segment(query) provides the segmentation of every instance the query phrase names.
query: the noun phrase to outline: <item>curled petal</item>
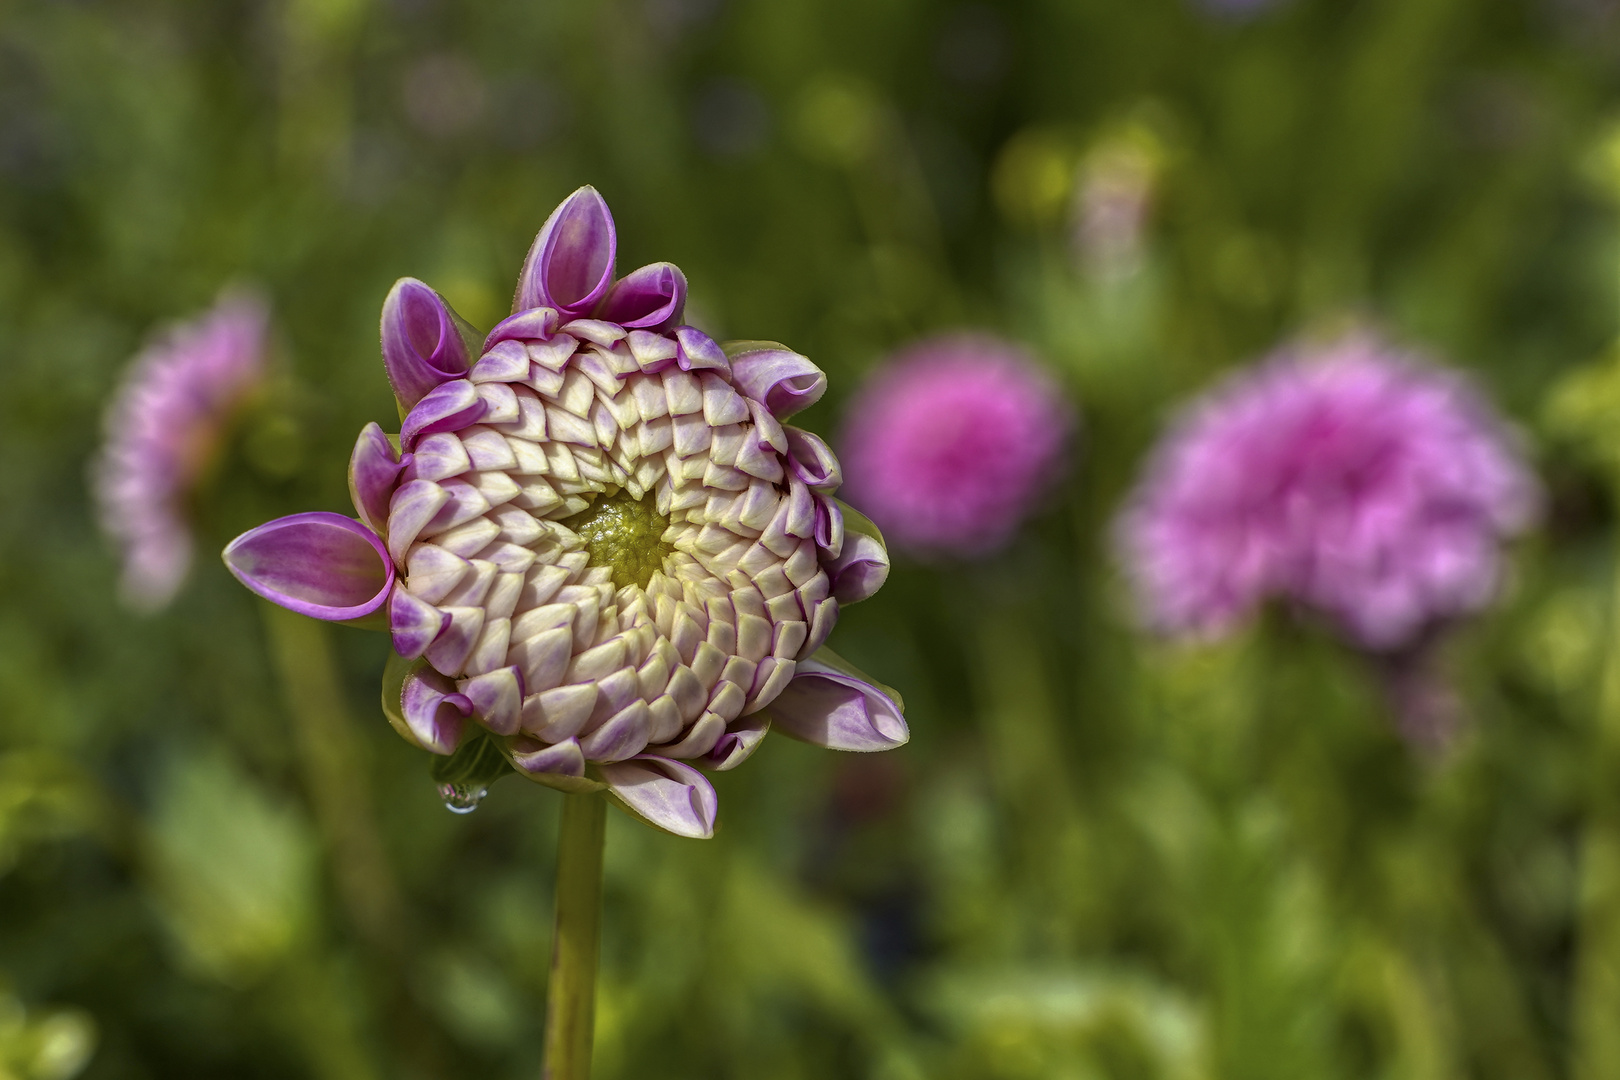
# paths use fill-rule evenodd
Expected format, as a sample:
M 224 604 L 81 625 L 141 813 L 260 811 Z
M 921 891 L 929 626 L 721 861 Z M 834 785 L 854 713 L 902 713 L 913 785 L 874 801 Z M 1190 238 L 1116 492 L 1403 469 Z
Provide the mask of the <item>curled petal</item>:
M 843 483 L 841 469 L 837 458 L 831 449 L 822 439 L 810 432 L 791 426 L 785 426 L 784 430 L 788 446 L 788 471 L 812 489 L 820 493 L 831 493 Z
M 657 827 L 680 836 L 696 838 L 712 837 L 717 813 L 717 797 L 708 780 L 697 770 L 680 762 L 651 755 L 640 755 L 625 761 L 599 765 L 600 774 L 608 785 L 610 794 L 627 809 Z
M 348 477 L 351 499 L 362 521 L 375 531 L 381 532 L 386 526 L 390 498 L 402 467 L 400 456 L 379 425 L 374 422 L 363 427 L 352 453 Z
M 450 755 L 460 745 L 471 706 L 464 696 L 455 693 L 451 682 L 419 660 L 408 660 L 391 654 L 384 669 L 381 692 L 381 703 L 385 717 L 400 736 L 413 745 L 437 754 Z
M 613 284 L 598 311 L 597 317 L 630 328 L 657 330 L 679 322 L 683 314 L 687 290 L 686 278 L 679 268 L 670 263 L 664 262 L 641 267 Z
M 823 555 L 823 562 L 830 566 L 841 556 L 845 541 L 845 528 L 843 512 L 839 501 L 819 493 L 814 497 L 815 511 L 815 525 L 814 538 Z
M 588 316 L 607 291 L 612 281 L 616 246 L 616 231 L 608 206 L 594 187 L 586 186 L 575 191 L 550 216 L 538 234 L 526 258 L 519 281 L 514 311 L 545 306 L 555 308 L 566 317 Z
M 824 647 L 809 658 L 798 662 L 796 675 L 769 708 L 775 726 L 789 735 L 829 748 L 862 752 L 888 750 L 908 742 L 910 732 L 903 718 L 903 706 L 895 692 L 870 678 Z
M 718 741 L 714 747 L 702 760 L 703 766 L 719 771 L 728 771 L 748 759 L 763 740 L 770 727 L 770 716 L 766 713 L 760 712 L 736 722 Z
M 881 533 L 875 524 L 858 511 L 839 500 L 834 500 L 844 521 L 844 540 L 838 556 L 824 565 L 832 586 L 832 596 L 843 604 L 853 603 L 873 595 L 886 580 L 890 567 L 890 559 Z
M 458 430 L 477 422 L 488 409 L 478 394 L 477 387 L 467 379 L 458 379 L 437 386 L 423 397 L 410 411 L 403 420 L 400 438 L 402 447 L 412 448 L 419 436 L 437 432 Z
M 485 340 L 484 351 L 489 351 L 502 341 L 510 340 L 523 341 L 547 341 L 551 339 L 559 321 L 559 314 L 554 308 L 540 307 L 519 310 L 495 326 Z
M 724 349 L 705 333 L 690 326 L 682 326 L 674 330 L 678 346 L 679 365 L 682 370 L 715 369 L 729 372 L 729 363 Z
M 469 366 L 468 350 L 453 312 L 437 293 L 421 281 L 403 277 L 393 287 L 384 302 L 381 320 L 381 341 L 386 373 L 396 396 L 404 408 L 412 407 L 438 385 L 464 376 Z
M 395 652 L 406 659 L 415 659 L 421 656 L 433 642 L 439 638 L 450 625 L 451 616 L 407 591 L 402 584 L 396 583 L 389 604 L 389 623 Z
M 294 612 L 329 621 L 357 620 L 378 610 L 386 602 L 394 581 L 394 566 L 379 536 L 361 522 L 330 512 L 306 512 L 277 519 L 240 535 L 225 548 L 222 556 L 230 572 L 253 592 Z
M 428 667 L 424 666 L 412 670 L 405 678 L 401 687 L 399 709 L 409 733 L 422 748 L 441 755 L 451 755 L 460 743 L 465 727 L 465 720 L 472 710 L 472 704 L 466 696 L 456 692 L 452 681 Z
M 734 384 L 749 397 L 762 403 L 779 419 L 783 419 L 815 403 L 825 392 L 827 381 L 825 373 L 807 358 L 783 346 L 768 342 L 728 343 L 726 351 L 731 363 Z

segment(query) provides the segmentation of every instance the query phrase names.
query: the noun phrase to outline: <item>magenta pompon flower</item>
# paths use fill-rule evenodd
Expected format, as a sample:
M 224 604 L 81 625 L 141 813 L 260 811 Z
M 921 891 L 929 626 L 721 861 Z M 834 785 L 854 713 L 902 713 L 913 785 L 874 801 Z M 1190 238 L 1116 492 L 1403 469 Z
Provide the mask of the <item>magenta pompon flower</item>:
M 981 557 L 1005 546 L 1058 476 L 1076 419 L 1060 389 L 1019 346 L 985 334 L 956 333 L 928 338 L 905 348 L 878 370 L 858 392 L 848 412 L 840 443 L 847 493 L 868 511 L 895 546 L 923 556 Z
M 184 581 L 192 559 L 193 544 L 186 502 L 241 404 L 262 383 L 266 366 L 267 308 L 253 294 L 235 293 L 223 296 L 211 311 L 191 322 L 176 326 L 156 338 L 134 361 L 105 413 L 105 443 L 92 469 L 92 486 L 102 528 L 123 551 L 121 592 L 126 603 L 147 613 L 167 606 Z
M 360 433 L 349 468 L 356 519 L 333 513 L 300 513 L 249 531 L 225 548 L 226 565 L 253 592 L 317 619 L 385 619 L 397 656 L 384 686 L 385 711 L 404 738 L 438 755 L 494 752 L 521 775 L 566 791 L 605 789 L 625 808 L 678 835 L 711 836 L 717 797 L 702 770 L 732 769 L 752 753 L 770 727 L 833 748 L 867 751 L 897 747 L 909 738 L 898 697 L 825 649 L 841 606 L 874 593 L 886 576 L 889 561 L 878 529 L 835 498 L 839 465 L 822 439 L 782 422 L 821 397 L 827 380 L 810 360 L 774 342 L 717 343 L 682 320 L 687 281 L 676 266 L 659 262 L 615 278 L 615 224 L 601 195 L 585 186 L 557 207 L 534 241 L 519 278 L 513 314 L 481 338 L 430 287 L 411 278 L 398 281 L 382 307 L 382 357 L 404 417 L 397 438 L 371 423 Z
M 1157 450 L 1119 525 L 1118 540 L 1148 622 L 1169 635 L 1211 636 L 1225 632 L 1268 598 L 1281 598 L 1326 615 L 1353 644 L 1385 653 L 1412 645 L 1427 631 L 1488 605 L 1502 577 L 1502 543 L 1531 524 L 1540 502 L 1539 487 L 1520 456 L 1515 438 L 1465 378 L 1398 351 L 1363 331 L 1317 348 L 1291 347 L 1223 384 L 1188 408 Z

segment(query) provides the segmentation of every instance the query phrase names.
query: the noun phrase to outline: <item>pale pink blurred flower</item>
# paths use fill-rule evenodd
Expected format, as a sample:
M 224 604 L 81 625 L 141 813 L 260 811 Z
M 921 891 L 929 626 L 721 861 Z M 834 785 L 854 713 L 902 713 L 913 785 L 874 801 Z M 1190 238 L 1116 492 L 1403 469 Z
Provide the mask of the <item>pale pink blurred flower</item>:
M 1163 441 L 1119 525 L 1119 540 L 1148 621 L 1169 634 L 1210 636 L 1225 631 L 1268 598 L 1283 598 L 1324 614 L 1352 641 L 1373 651 L 1391 651 L 1411 645 L 1428 629 L 1485 607 L 1496 594 L 1502 573 L 1501 544 L 1531 524 L 1539 502 L 1539 488 L 1510 432 L 1465 378 L 1390 348 L 1374 336 L 1358 332 L 1324 347 L 1285 349 L 1255 369 L 1242 372 L 1190 406 Z
M 186 501 L 240 404 L 261 383 L 265 370 L 267 309 L 255 295 L 227 294 L 206 315 L 163 332 L 134 360 L 105 414 L 105 442 L 91 474 L 101 526 L 123 551 L 121 590 L 124 600 L 138 610 L 155 611 L 167 605 L 181 586 L 191 563 L 193 546 Z
M 956 333 L 925 339 L 901 351 L 868 381 L 850 407 L 841 447 L 847 493 L 884 531 L 891 544 L 923 555 L 984 556 L 1007 544 L 1059 473 L 1076 418 L 1062 391 L 1022 348 L 986 334 Z

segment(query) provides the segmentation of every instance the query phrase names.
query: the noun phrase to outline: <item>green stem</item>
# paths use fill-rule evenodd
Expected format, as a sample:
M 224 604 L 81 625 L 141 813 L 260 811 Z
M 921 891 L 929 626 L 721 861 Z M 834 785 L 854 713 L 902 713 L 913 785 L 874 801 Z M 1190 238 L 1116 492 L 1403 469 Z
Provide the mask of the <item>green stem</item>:
M 589 1080 L 593 1036 L 596 973 L 599 951 L 602 869 L 606 808 L 605 798 L 595 794 L 564 795 L 556 888 L 556 915 L 547 1003 L 544 1080 Z

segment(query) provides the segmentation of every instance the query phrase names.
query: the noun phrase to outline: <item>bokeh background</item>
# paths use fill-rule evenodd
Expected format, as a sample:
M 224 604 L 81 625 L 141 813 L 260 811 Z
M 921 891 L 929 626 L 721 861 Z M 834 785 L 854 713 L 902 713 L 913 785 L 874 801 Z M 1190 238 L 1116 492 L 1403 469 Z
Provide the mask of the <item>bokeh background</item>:
M 1607 0 L 1026 0 L 989 4 L 920 0 L 230 0 L 0 0 L 0 1076 L 23 1078 L 538 1076 L 559 794 L 509 779 L 465 818 L 444 811 L 423 758 L 390 732 L 376 704 L 386 639 L 357 630 L 286 622 L 232 581 L 212 555 L 234 533 L 283 512 L 347 508 L 343 466 L 358 427 L 395 416 L 377 353 L 377 310 L 397 276 L 423 277 L 479 326 L 498 320 L 533 232 L 565 194 L 592 182 L 616 211 L 623 268 L 668 258 L 692 280 L 692 319 L 718 336 L 788 341 L 828 370 L 833 388 L 803 424 L 835 436 L 844 403 L 887 352 L 938 329 L 990 329 L 1030 347 L 1078 403 L 1084 426 L 1068 477 L 1007 551 L 977 562 L 899 560 L 884 591 L 844 616 L 832 644 L 906 695 L 912 744 L 883 756 L 840 755 L 773 737 L 744 768 L 720 776 L 721 828 L 712 842 L 684 841 L 611 817 L 596 1076 L 946 1079 L 1620 1077 L 1620 649 L 1613 596 L 1620 453 L 1620 140 L 1620 7 Z M 1284 339 L 1361 321 L 1470 370 L 1524 433 L 1549 495 L 1541 528 L 1517 547 L 1502 603 L 1449 640 L 1440 664 L 1466 719 L 1444 753 L 1402 742 L 1373 668 L 1320 628 L 1275 611 L 1222 643 L 1171 647 L 1136 630 L 1108 530 L 1174 404 Z M 201 558 L 168 611 L 140 617 L 118 604 L 116 552 L 98 535 L 86 478 L 116 380 L 155 327 L 202 310 L 231 282 L 258 286 L 273 304 L 278 373 L 226 442 L 194 501 Z

